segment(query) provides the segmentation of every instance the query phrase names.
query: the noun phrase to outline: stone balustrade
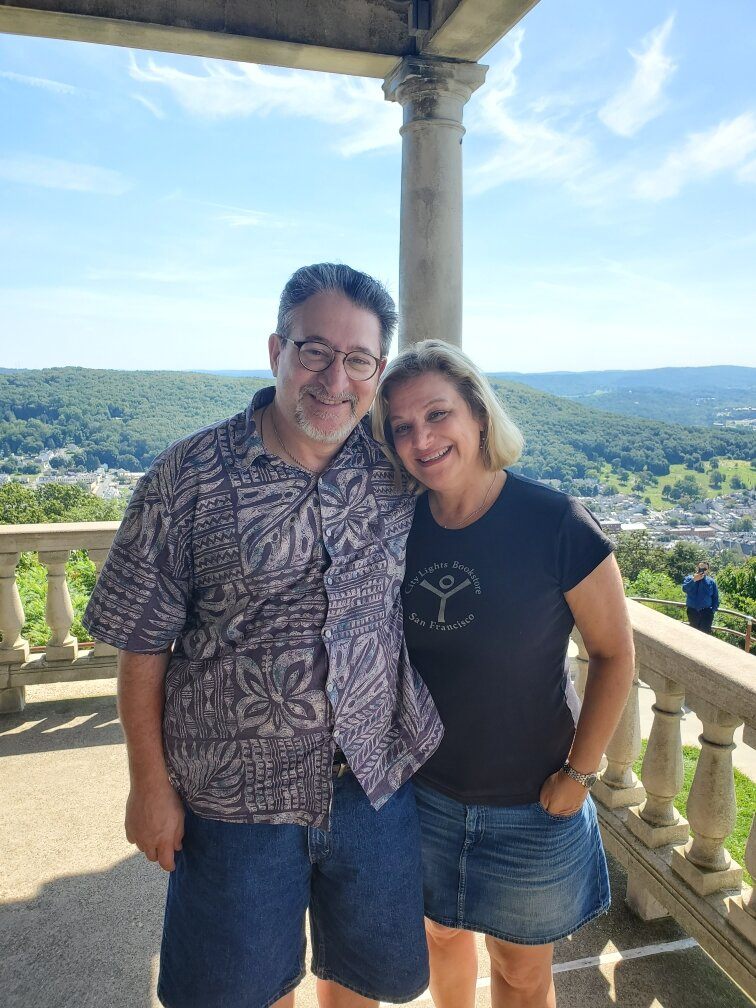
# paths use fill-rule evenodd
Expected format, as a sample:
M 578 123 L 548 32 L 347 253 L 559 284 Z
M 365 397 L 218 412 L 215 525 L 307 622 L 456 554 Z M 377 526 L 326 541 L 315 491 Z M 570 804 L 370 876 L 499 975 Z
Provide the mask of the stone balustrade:
M 71 632 L 74 615 L 65 570 L 72 550 L 86 549 L 99 573 L 118 527 L 118 522 L 70 523 L 35 525 L 0 525 L 0 697 L 0 713 L 23 709 L 26 685 L 37 683 L 108 678 L 116 675 L 116 650 L 99 642 L 84 650 Z M 34 550 L 47 571 L 46 620 L 51 633 L 43 650 L 32 650 L 21 634 L 25 619 L 16 579 L 16 569 L 21 553 Z
M 619 725 L 609 746 L 594 790 L 605 846 L 628 870 L 627 901 L 645 921 L 671 914 L 751 997 L 756 997 L 756 891 L 742 884 L 742 869 L 727 852 L 724 844 L 733 827 L 736 812 L 732 757 L 734 732 L 742 723 L 744 744 L 756 749 L 756 658 L 635 602 L 629 601 L 636 648 L 637 676 Z M 105 678 L 116 675 L 115 649 L 100 644 L 85 648 L 71 634 L 73 615 L 64 567 L 72 549 L 87 549 L 99 573 L 118 523 L 54 524 L 0 527 L 0 712 L 18 710 L 23 707 L 25 686 L 33 683 Z M 45 649 L 32 652 L 21 634 L 25 618 L 14 574 L 19 556 L 26 550 L 35 550 L 48 572 L 47 620 L 51 633 Z M 687 805 L 687 821 L 673 805 L 682 785 L 683 771 L 680 723 L 686 707 L 701 720 L 701 752 Z M 639 780 L 632 768 L 641 751 L 639 682 L 654 690 L 653 720 Z M 588 656 L 577 632 L 577 690 L 585 685 Z M 756 831 L 753 827 L 744 856 L 749 872 L 756 878 Z
M 671 914 L 751 997 L 756 996 L 756 894 L 743 883 L 743 872 L 724 846 L 735 824 L 736 808 L 733 768 L 734 732 L 744 724 L 744 744 L 756 748 L 756 658 L 633 601 L 629 602 L 636 652 L 636 677 L 622 719 L 606 753 L 607 764 L 593 790 L 606 847 L 628 871 L 627 901 L 645 921 Z M 680 724 L 685 708 L 701 720 L 700 753 L 687 804 L 687 821 L 673 806 L 684 780 Z M 639 780 L 632 769 L 641 751 L 638 682 L 646 684 L 654 692 L 653 718 Z M 752 825 L 745 858 L 749 873 L 756 869 L 756 831 Z M 578 687 L 585 682 L 587 654 L 578 634 Z

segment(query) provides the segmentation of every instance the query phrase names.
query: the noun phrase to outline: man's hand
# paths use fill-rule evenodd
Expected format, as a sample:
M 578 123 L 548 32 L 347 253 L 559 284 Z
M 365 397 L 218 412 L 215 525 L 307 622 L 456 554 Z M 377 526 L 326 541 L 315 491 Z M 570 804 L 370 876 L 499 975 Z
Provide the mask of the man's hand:
M 125 828 L 127 840 L 137 846 L 151 862 L 158 861 L 163 869 L 171 872 L 175 867 L 175 852 L 181 849 L 184 830 L 184 810 L 180 798 L 169 782 L 158 785 L 132 785 L 126 805 Z
M 695 571 L 693 575 L 693 579 L 698 582 L 699 581 L 703 579 L 705 575 L 705 572 L 701 571 Z
M 540 791 L 539 801 L 543 808 L 552 815 L 559 816 L 569 816 L 579 810 L 588 794 L 588 790 L 560 769 L 546 779 Z

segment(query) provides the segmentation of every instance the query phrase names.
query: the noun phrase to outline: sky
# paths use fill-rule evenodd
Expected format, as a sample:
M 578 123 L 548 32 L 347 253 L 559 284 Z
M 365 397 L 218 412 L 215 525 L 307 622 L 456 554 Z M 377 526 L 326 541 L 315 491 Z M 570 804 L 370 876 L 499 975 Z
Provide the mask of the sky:
M 375 275 L 397 296 L 401 149 L 401 107 L 383 100 L 381 81 L 0 34 L 0 367 L 74 366 L 134 369 L 255 369 L 268 367 L 267 347 L 281 287 L 297 266 L 316 261 L 342 261 Z M 488 79 L 465 107 L 464 174 L 464 348 L 487 370 L 525 372 L 756 363 L 756 7 L 752 0 L 688 0 L 673 7 L 652 0 L 543 0 L 485 57 Z

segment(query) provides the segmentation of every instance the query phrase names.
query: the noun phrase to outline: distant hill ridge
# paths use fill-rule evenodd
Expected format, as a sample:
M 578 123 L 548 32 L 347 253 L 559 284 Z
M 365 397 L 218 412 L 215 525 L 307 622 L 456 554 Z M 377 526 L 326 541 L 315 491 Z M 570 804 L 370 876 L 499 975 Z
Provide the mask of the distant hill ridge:
M 243 409 L 256 390 L 271 380 L 257 377 L 236 377 L 194 372 L 92 370 L 79 367 L 0 372 L 0 460 L 13 454 L 26 456 L 72 444 L 77 446 L 77 461 L 90 469 L 101 463 L 133 470 L 144 469 L 170 442 Z M 657 476 L 668 473 L 669 465 L 719 456 L 746 459 L 753 457 L 756 440 L 753 431 L 697 428 L 614 415 L 517 383 L 496 378 L 493 384 L 527 437 L 527 447 L 519 468 L 528 475 L 540 478 L 597 480 L 606 463 L 634 472 L 646 467 Z
M 747 407 L 753 407 L 753 412 L 747 415 L 756 421 L 756 368 L 728 365 L 715 365 L 703 367 L 670 367 L 642 370 L 616 370 L 573 372 L 562 371 L 538 373 L 504 372 L 489 373 L 489 377 L 515 381 L 546 392 L 580 401 L 584 405 L 613 413 L 662 420 L 685 425 L 708 426 L 729 422 Z M 207 371 L 202 373 L 241 377 L 271 378 L 271 371 Z

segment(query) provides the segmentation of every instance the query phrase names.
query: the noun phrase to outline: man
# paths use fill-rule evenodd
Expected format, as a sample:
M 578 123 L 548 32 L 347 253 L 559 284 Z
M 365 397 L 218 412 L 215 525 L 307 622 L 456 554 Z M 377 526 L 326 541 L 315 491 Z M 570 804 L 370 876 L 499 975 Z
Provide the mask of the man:
M 686 595 L 686 607 L 689 625 L 711 635 L 714 615 L 719 607 L 719 597 L 718 588 L 715 581 L 709 574 L 709 565 L 707 561 L 699 561 L 695 573 L 686 576 L 682 584 L 683 589 Z
M 155 462 L 135 491 L 84 618 L 94 637 L 119 647 L 119 710 L 127 744 L 131 784 L 126 813 L 126 837 L 170 873 L 157 995 L 168 1008 L 289 1008 L 304 970 L 304 914 L 309 906 L 314 969 L 321 1008 L 365 1008 L 382 1000 L 406 1002 L 427 986 L 417 819 L 409 777 L 436 748 L 442 732 L 431 698 L 409 664 L 403 642 L 400 589 L 414 498 L 395 489 L 393 470 L 360 422 L 371 405 L 397 320 L 393 302 L 382 284 L 344 265 L 319 264 L 297 270 L 282 292 L 276 331 L 268 341 L 275 386 L 258 392 L 246 411 L 171 445 Z

